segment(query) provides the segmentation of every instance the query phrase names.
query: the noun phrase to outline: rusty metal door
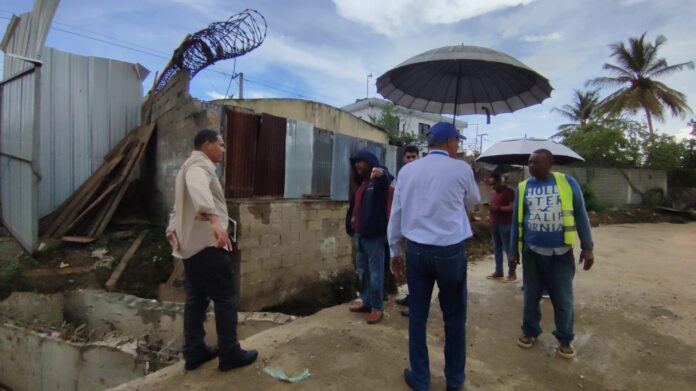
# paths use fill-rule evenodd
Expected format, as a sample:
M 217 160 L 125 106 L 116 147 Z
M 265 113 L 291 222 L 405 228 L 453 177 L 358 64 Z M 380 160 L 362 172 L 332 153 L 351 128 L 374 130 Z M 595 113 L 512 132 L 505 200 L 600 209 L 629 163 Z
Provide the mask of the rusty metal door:
M 257 144 L 260 121 L 260 117 L 254 114 L 250 114 L 233 110 L 227 110 L 227 151 L 225 177 L 226 196 L 232 198 L 239 198 L 252 197 L 254 193 L 255 168 L 257 151 Z
M 283 196 L 285 185 L 285 166 L 286 144 L 286 119 L 281 117 L 272 116 L 264 113 L 261 117 L 260 127 L 258 135 L 255 170 L 254 187 L 254 196 Z

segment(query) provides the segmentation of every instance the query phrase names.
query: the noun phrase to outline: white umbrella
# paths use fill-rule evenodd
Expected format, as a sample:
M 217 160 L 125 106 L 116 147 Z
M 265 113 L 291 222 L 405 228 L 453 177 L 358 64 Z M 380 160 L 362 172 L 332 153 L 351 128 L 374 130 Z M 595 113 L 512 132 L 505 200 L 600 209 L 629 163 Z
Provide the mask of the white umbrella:
M 531 154 L 535 151 L 541 149 L 549 150 L 554 156 L 554 164 L 566 164 L 585 160 L 581 156 L 571 149 L 564 145 L 547 139 L 526 138 L 501 141 L 495 144 L 482 153 L 476 160 L 480 162 L 501 165 L 526 165 Z

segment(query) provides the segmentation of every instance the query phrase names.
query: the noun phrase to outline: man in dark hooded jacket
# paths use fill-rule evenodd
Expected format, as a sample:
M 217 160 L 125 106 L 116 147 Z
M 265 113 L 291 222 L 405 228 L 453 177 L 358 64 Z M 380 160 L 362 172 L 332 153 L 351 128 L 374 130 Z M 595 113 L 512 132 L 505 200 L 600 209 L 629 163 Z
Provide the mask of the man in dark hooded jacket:
M 367 150 L 361 149 L 350 159 L 357 188 L 350 198 L 350 205 L 346 219 L 346 229 L 348 234 L 354 237 L 357 252 L 356 267 L 361 286 L 360 293 L 361 302 L 350 306 L 350 312 L 369 313 L 366 319 L 369 324 L 379 323 L 383 317 L 383 300 L 384 284 L 386 231 L 388 220 L 387 202 L 389 185 L 393 179 L 385 167 L 381 166 L 377 157 Z

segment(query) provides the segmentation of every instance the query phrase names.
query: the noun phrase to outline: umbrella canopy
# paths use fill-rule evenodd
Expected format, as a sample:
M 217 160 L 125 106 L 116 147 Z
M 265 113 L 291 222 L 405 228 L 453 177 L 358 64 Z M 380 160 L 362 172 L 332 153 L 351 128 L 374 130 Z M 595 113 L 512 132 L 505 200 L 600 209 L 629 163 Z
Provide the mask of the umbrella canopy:
M 523 108 L 538 104 L 549 97 L 552 88 L 547 79 L 511 56 L 491 49 L 481 47 L 458 45 L 431 50 L 411 58 L 388 71 L 377 79 L 377 89 L 380 94 L 397 105 L 420 111 L 444 114 L 480 114 L 493 115 L 513 112 Z
M 584 161 L 584 159 L 574 151 L 566 146 L 557 142 L 545 139 L 525 138 L 502 141 L 495 144 L 482 153 L 476 160 L 480 162 L 501 165 L 526 165 L 531 154 L 538 149 L 548 149 L 554 156 L 554 164 L 566 164 L 575 162 Z

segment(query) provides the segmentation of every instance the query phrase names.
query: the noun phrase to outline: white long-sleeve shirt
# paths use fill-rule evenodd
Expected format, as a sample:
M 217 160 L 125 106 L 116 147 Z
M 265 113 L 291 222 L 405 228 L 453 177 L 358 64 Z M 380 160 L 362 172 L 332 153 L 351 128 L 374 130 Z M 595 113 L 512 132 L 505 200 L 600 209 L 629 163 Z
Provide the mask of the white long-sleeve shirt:
M 466 211 L 480 202 L 480 195 L 471 166 L 463 161 L 451 158 L 444 151 L 434 150 L 426 157 L 405 165 L 400 172 L 394 195 L 388 229 L 388 239 L 392 256 L 401 256 L 401 242 L 403 238 L 422 244 L 440 246 L 446 246 L 460 243 L 473 235 Z

